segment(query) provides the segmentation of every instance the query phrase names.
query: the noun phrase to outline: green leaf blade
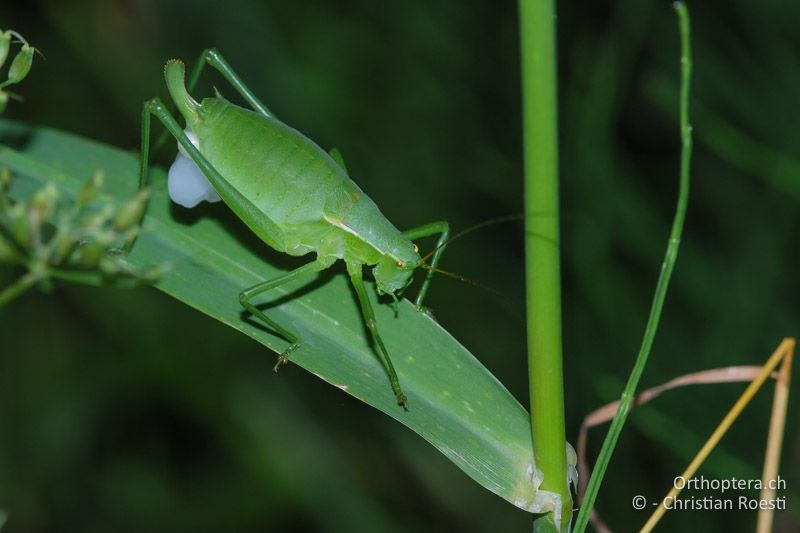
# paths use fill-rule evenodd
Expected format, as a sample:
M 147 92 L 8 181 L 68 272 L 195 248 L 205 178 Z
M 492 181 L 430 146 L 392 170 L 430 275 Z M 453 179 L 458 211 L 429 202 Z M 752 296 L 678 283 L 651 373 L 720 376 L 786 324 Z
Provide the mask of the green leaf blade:
M 266 310 L 279 322 L 301 333 L 302 346 L 292 354 L 291 361 L 342 390 L 391 416 L 423 437 L 478 483 L 526 511 L 538 511 L 547 503 L 531 478 L 535 471 L 528 413 L 483 365 L 434 320 L 404 300 L 396 317 L 390 306 L 379 303 L 373 287 L 369 287 L 379 326 L 410 404 L 406 413 L 397 404 L 386 374 L 370 344 L 352 289 L 342 269 L 335 267 L 312 279 L 266 295 Z M 141 236 L 128 258 L 134 266 L 149 266 L 166 262 L 171 266 L 156 288 L 247 335 L 278 353 L 288 344 L 253 321 L 243 312 L 237 297 L 241 290 L 297 266 L 293 259 L 270 250 L 221 204 L 189 212 L 171 205 L 167 196 L 164 172 L 155 168 L 151 173 L 154 189 Z M 50 129 L 29 129 L 0 121 L 0 139 L 15 137 L 15 149 L 0 145 L 0 164 L 12 168 L 21 192 L 52 178 L 67 195 L 77 195 L 86 179 L 99 169 L 105 173 L 105 190 L 116 202 L 131 197 L 136 190 L 138 162 L 134 154 Z

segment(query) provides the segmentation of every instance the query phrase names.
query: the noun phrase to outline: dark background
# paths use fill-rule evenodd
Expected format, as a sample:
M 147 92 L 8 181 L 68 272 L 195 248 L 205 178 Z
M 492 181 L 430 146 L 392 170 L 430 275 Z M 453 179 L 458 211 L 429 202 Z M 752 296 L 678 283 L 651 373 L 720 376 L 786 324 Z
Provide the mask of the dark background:
M 0 507 L 11 514 L 6 531 L 526 531 L 532 517 L 479 487 L 413 433 L 294 366 L 273 375 L 274 353 L 152 289 L 124 291 L 63 287 L 48 295 L 34 291 L 0 312 Z M 0 27 L 16 29 L 45 54 L 19 89 L 26 102 L 11 102 L 5 117 L 61 128 L 131 150 L 137 149 L 140 103 L 155 94 L 166 95 L 161 68 L 170 56 L 192 60 L 207 46 L 217 46 L 275 114 L 326 147 L 340 146 L 352 175 L 399 228 L 445 217 L 455 229 L 522 210 L 518 33 L 514 2 L 279 2 L 187 0 L 3 1 Z M 643 387 L 651 386 L 681 374 L 720 366 L 761 363 L 785 335 L 797 335 L 800 172 L 800 58 L 800 2 L 740 0 L 692 3 L 696 76 L 692 96 L 695 141 L 692 194 L 680 257 Z M 562 229 L 567 430 L 572 443 L 583 415 L 620 394 L 640 341 L 675 206 L 679 149 L 677 126 L 678 39 L 676 18 L 668 1 L 558 2 L 563 225 Z M 441 277 L 433 284 L 428 301 L 440 320 L 526 405 L 522 224 L 507 223 L 473 233 L 450 247 L 441 265 L 498 290 L 504 297 Z M 737 384 L 697 386 L 673 391 L 631 415 L 597 503 L 606 521 L 619 532 L 638 529 L 647 516 L 630 508 L 632 496 L 661 497 L 744 387 Z M 758 478 L 763 457 L 772 385 L 755 399 L 701 471 L 707 478 Z M 754 512 L 682 512 L 667 514 L 664 530 L 752 531 Z M 788 480 L 788 510 L 777 517 L 781 530 L 797 530 L 800 455 L 795 408 L 790 409 L 781 471 Z M 233 97 L 221 79 L 211 74 L 195 95 L 209 94 L 213 85 Z M 595 455 L 603 432 L 594 430 L 590 447 Z M 3 285 L 19 273 L 3 272 Z

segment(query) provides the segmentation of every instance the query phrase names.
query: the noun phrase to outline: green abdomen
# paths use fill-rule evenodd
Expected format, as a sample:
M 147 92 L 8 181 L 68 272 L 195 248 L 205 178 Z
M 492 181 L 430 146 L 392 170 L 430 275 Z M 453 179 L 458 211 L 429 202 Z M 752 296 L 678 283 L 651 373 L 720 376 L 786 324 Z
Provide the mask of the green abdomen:
M 271 220 L 282 233 L 279 240 L 285 244 L 283 251 L 296 256 L 318 250 L 323 239 L 331 239 L 340 234 L 341 239 L 348 241 L 348 249 L 366 247 L 358 253 L 363 261 L 375 251 L 385 251 L 399 235 L 398 231 L 328 154 L 312 141 L 299 132 L 279 121 L 267 118 L 219 99 L 205 99 L 202 104 L 202 121 L 196 128 L 201 152 L 229 183 Z
M 215 168 L 238 190 L 280 226 L 305 224 L 322 221 L 326 192 L 338 187 L 347 186 L 348 178 L 337 173 L 338 168 L 329 156 L 310 140 L 295 130 L 278 121 L 269 119 L 225 102 L 218 101 L 221 109 L 204 124 L 204 131 L 197 132 L 201 145 L 201 151 Z

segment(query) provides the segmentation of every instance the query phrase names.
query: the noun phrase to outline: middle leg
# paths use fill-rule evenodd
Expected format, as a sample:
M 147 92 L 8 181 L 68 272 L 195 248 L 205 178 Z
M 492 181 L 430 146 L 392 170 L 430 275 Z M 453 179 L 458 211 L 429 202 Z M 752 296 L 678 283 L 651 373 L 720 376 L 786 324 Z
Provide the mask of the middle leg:
M 239 296 L 240 304 L 248 311 L 273 330 L 290 342 L 290 346 L 281 353 L 274 368 L 276 372 L 282 364 L 287 364 L 290 354 L 300 346 L 300 336 L 279 324 L 250 302 L 256 296 L 306 275 L 324 270 L 330 266 L 332 262 L 318 259 L 276 278 L 259 283 L 241 292 Z

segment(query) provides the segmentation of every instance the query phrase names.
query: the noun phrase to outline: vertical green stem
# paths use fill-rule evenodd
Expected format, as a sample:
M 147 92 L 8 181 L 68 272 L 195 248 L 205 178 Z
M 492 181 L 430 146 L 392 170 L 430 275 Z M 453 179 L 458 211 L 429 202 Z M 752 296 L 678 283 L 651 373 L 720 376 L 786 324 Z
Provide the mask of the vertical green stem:
M 689 94 L 691 75 L 690 23 L 687 8 L 682 2 L 675 2 L 674 6 L 678 14 L 681 40 L 681 81 L 679 101 L 681 148 L 679 195 L 671 232 L 641 346 L 633 369 L 622 395 L 619 407 L 613 419 L 590 480 L 575 526 L 575 532 L 582 532 L 586 526 L 603 477 L 635 396 L 635 392 L 649 356 L 657 329 L 667 290 L 677 257 L 689 198 L 690 164 L 692 149 L 692 133 L 689 121 Z
M 524 138 L 526 289 L 529 381 L 533 446 L 537 465 L 543 476 L 542 489 L 560 494 L 562 499 L 561 526 L 567 528 L 570 520 L 572 503 L 567 481 L 562 363 L 559 236 L 557 82 L 555 27 L 556 18 L 553 0 L 520 0 L 519 4 Z M 549 216 L 532 216 L 538 212 Z

